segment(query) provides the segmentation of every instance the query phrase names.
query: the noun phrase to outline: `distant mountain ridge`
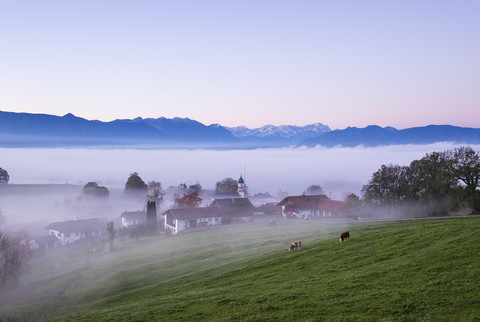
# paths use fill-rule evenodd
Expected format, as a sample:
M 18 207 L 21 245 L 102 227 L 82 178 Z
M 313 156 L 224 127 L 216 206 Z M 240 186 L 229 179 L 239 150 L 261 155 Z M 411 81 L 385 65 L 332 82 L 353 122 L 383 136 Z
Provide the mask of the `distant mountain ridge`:
M 390 127 L 368 126 L 364 128 L 351 127 L 341 130 L 331 130 L 327 125 L 316 123 L 304 126 L 284 125 L 279 126 L 269 125 L 253 129 L 242 126 L 236 127 L 224 127 L 218 124 L 214 124 L 207 126 L 197 121 L 186 118 L 151 118 L 119 119 L 109 122 L 82 119 L 70 113 L 60 117 L 55 115 L 6 112 L 0 111 L 0 147 L 114 147 L 159 148 L 247 149 L 276 147 L 301 146 L 313 147 L 319 145 L 327 147 L 353 147 L 361 145 L 369 147 L 404 144 L 429 144 L 437 142 L 450 142 L 464 144 L 480 144 L 480 129 L 460 127 L 449 125 L 431 125 L 400 130 Z
M 196 146 L 213 147 L 226 147 L 239 143 L 239 139 L 235 137 L 226 129 L 218 125 L 205 126 L 199 122 L 185 118 L 177 118 L 169 119 L 165 118 L 151 119 L 115 120 L 110 122 L 92 121 L 77 117 L 70 113 L 61 117 L 45 114 L 14 113 L 10 112 L 0 112 L 0 146 L 44 147 L 85 146 L 128 146 L 151 147 L 192 147 Z
M 304 140 L 301 144 L 310 147 L 318 145 L 329 147 L 339 146 L 346 147 L 353 147 L 361 145 L 369 147 L 393 145 L 416 144 L 430 144 L 438 142 L 448 142 L 464 144 L 480 144 L 480 129 L 472 128 L 459 127 L 448 125 L 431 125 L 423 127 L 416 127 L 400 130 L 390 127 L 381 127 L 374 125 L 363 128 L 349 127 L 342 130 L 336 130 L 324 133 L 317 137 Z

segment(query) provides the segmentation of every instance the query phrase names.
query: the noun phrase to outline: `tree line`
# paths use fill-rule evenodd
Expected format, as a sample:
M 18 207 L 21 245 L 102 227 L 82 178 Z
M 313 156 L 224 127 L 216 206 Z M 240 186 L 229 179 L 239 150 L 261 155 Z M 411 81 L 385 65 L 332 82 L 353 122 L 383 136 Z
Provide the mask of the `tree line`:
M 362 203 L 371 212 L 379 211 L 402 215 L 406 212 L 410 215 L 423 215 L 432 216 L 445 215 L 452 211 L 456 211 L 468 208 L 477 213 L 480 209 L 480 194 L 479 190 L 480 168 L 480 155 L 470 147 L 463 146 L 452 150 L 429 153 L 419 160 L 414 160 L 407 167 L 394 164 L 382 165 L 372 176 L 368 183 L 362 187 Z

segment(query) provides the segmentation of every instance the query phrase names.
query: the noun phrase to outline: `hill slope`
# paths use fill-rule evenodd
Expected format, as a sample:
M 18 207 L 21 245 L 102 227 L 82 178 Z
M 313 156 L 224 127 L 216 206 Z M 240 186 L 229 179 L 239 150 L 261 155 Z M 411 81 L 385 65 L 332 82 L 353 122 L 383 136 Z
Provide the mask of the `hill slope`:
M 425 220 L 389 223 L 357 224 L 350 226 L 351 240 L 338 244 L 337 232 L 347 228 L 344 224 L 292 222 L 271 226 L 263 223 L 231 226 L 212 230 L 206 230 L 169 238 L 154 238 L 120 243 L 114 253 L 105 253 L 97 258 L 92 258 L 88 269 L 74 274 L 73 266 L 62 274 L 50 272 L 43 278 L 50 278 L 51 282 L 41 288 L 43 294 L 57 294 L 52 300 L 29 302 L 26 306 L 0 310 L 0 316 L 27 320 L 32 318 L 67 320 L 189 320 L 377 320 L 381 318 L 389 320 L 472 320 L 480 318 L 480 261 L 477 255 L 480 250 L 480 218 Z M 304 249 L 296 253 L 287 253 L 288 241 L 297 236 L 303 237 Z M 22 281 L 34 293 L 39 277 L 29 276 Z

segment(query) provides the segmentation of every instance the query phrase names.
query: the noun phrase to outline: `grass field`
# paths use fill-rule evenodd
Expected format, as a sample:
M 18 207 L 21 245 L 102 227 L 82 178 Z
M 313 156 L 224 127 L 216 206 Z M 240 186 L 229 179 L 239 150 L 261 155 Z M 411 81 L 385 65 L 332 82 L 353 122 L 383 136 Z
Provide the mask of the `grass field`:
M 89 245 L 33 263 L 21 281 L 22 294 L 12 291 L 7 302 L 0 305 L 0 318 L 23 320 L 100 321 L 169 321 L 173 320 L 194 321 L 205 320 L 228 321 L 232 320 L 271 321 L 372 320 L 425 320 L 468 321 L 480 319 L 480 218 L 445 219 L 376 223 L 340 223 L 283 221 L 273 226 L 263 223 L 257 223 L 225 226 L 170 237 L 158 236 L 136 240 L 128 238 L 123 241 L 116 240 L 114 253 L 109 252 L 106 244 Z M 303 242 L 303 249 L 295 254 L 287 251 L 290 242 L 299 239 Z M 338 236 L 345 228 L 351 231 L 351 239 L 344 243 L 338 243 Z M 89 246 L 101 249 L 98 253 L 87 255 L 86 250 Z

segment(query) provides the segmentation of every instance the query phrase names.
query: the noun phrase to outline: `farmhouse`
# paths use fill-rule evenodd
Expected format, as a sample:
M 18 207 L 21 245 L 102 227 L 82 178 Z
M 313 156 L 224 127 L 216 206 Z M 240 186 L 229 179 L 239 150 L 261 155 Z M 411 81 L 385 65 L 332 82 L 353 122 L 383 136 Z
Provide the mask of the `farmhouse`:
M 215 199 L 208 207 L 194 208 L 179 208 L 167 210 L 164 214 L 165 224 L 165 230 L 170 230 L 174 235 L 184 230 L 193 228 L 250 221 L 254 215 L 252 211 L 254 207 L 248 199 L 249 198 L 228 198 L 224 199 Z
M 90 219 L 84 219 L 72 220 L 60 222 L 56 222 L 52 223 L 45 227 L 48 231 L 48 235 L 56 236 L 59 241 L 60 245 L 64 246 L 80 240 L 86 238 L 97 237 L 102 235 L 103 228 L 105 225 L 100 220 L 96 218 Z
M 295 218 L 302 219 L 326 217 L 355 216 L 358 214 L 358 209 L 347 202 L 342 201 L 332 200 L 325 195 L 304 195 L 300 196 L 288 196 L 278 203 L 277 205 L 281 207 L 284 218 Z
M 133 227 L 146 224 L 146 220 L 147 216 L 145 211 L 135 211 L 127 212 L 129 211 L 124 211 L 121 215 L 121 227 L 125 229 L 132 227 Z

